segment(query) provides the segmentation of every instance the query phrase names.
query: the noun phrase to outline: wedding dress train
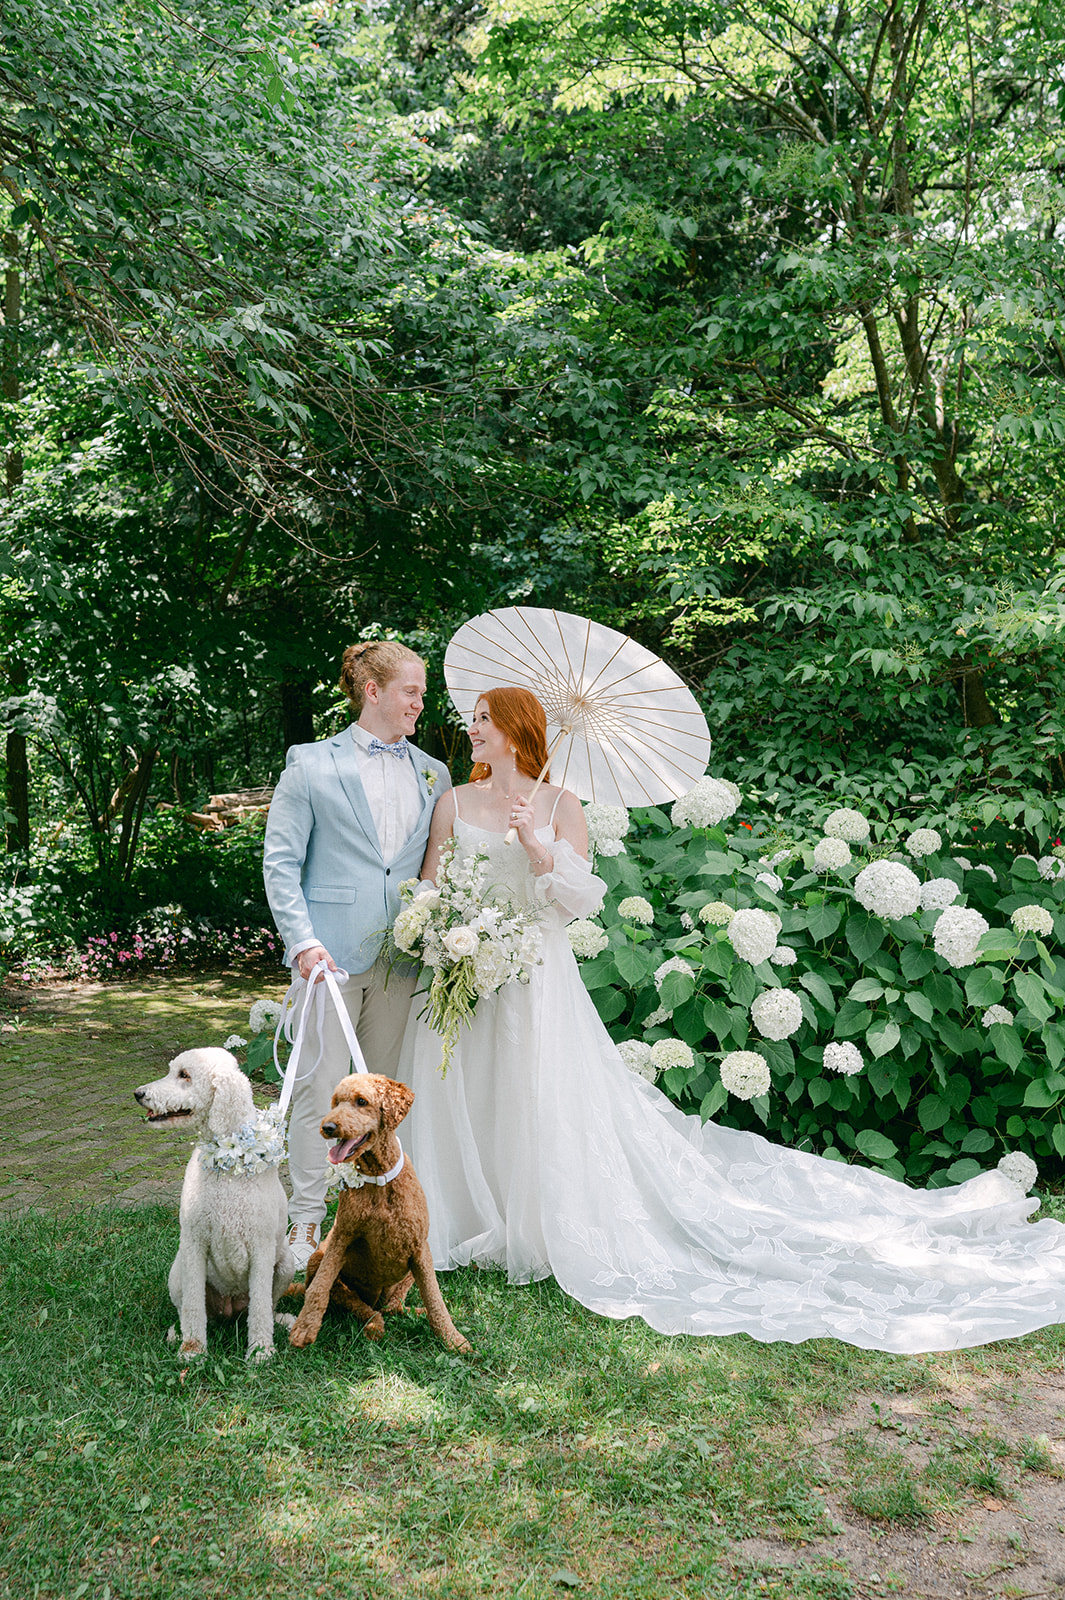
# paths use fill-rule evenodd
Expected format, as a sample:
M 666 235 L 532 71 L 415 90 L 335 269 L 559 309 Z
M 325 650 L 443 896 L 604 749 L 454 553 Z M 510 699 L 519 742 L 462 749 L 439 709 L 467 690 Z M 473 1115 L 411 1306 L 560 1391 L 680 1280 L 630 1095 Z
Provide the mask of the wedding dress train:
M 951 1188 L 918 1191 L 873 1170 L 830 1161 L 680 1113 L 660 1091 L 626 1067 L 585 990 L 564 929 L 566 920 L 595 911 L 604 888 L 583 860 L 549 828 L 538 830 L 555 854 L 554 872 L 536 880 L 521 845 L 457 818 L 457 849 L 487 849 L 497 880 L 521 903 L 544 902 L 543 961 L 527 985 L 512 983 L 479 1002 L 470 1029 L 462 1030 L 449 1073 L 440 1077 L 440 1039 L 412 1011 L 397 1075 L 416 1092 L 405 1141 L 429 1201 L 431 1254 L 439 1271 L 473 1262 L 503 1267 L 515 1283 L 551 1276 L 585 1307 L 615 1319 L 638 1316 L 662 1333 L 734 1334 L 794 1342 L 827 1334 L 861 1347 L 897 1352 L 946 1350 L 1018 1335 L 1065 1319 L 1065 1226 L 1024 1220 L 1038 1206 L 995 1169 Z

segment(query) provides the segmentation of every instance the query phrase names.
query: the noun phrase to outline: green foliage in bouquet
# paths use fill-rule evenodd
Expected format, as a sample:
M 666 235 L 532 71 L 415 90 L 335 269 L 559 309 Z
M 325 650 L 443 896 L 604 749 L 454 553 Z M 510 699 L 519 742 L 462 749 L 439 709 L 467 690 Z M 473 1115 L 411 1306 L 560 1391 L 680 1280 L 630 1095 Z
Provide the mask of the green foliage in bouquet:
M 682 1109 L 841 1161 L 864 1160 L 895 1176 L 936 1186 L 963 1181 L 1011 1152 L 1029 1155 L 1047 1175 L 1065 1168 L 1065 861 L 1050 853 L 1038 861 L 981 835 L 979 863 L 958 854 L 931 827 L 870 841 L 864 817 L 849 809 L 832 813 L 825 838 L 784 839 L 748 826 L 675 825 L 686 814 L 674 807 L 674 820 L 657 808 L 632 814 L 636 835 L 596 856 L 610 892 L 596 925 L 576 924 L 572 938 L 587 989 L 630 1065 L 653 1078 Z

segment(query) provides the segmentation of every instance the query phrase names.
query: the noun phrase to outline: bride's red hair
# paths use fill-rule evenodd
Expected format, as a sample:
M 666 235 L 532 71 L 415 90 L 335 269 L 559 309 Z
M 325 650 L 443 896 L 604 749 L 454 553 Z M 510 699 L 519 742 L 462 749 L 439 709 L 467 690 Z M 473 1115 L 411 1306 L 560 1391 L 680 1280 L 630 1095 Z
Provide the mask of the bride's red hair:
M 526 689 L 515 687 L 502 687 L 484 691 L 477 700 L 487 702 L 492 722 L 514 746 L 517 770 L 534 781 L 548 762 L 545 710 L 536 696 Z M 491 775 L 490 764 L 477 762 L 472 769 L 470 781 L 474 783 Z M 544 781 L 550 781 L 550 772 Z

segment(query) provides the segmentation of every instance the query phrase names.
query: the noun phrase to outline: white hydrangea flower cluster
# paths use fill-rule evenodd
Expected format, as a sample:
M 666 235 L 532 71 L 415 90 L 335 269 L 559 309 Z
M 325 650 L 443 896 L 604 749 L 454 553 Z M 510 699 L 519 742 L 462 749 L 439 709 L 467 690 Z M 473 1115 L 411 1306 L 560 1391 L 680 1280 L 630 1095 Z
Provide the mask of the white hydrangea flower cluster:
M 584 805 L 583 809 L 588 831 L 588 840 L 591 851 L 607 857 L 613 857 L 625 852 L 623 838 L 630 830 L 630 819 L 628 811 L 625 807 L 592 802 Z
M 618 914 L 625 920 L 632 921 L 646 926 L 652 924 L 654 920 L 654 911 L 652 906 L 646 898 L 641 896 L 630 896 L 623 899 L 618 906 Z
M 756 908 L 745 908 L 736 912 L 727 925 L 727 935 L 737 956 L 755 966 L 768 959 L 776 946 L 781 921 L 775 915 Z
M 676 1038 L 658 1040 L 650 1046 L 650 1059 L 657 1073 L 679 1067 L 690 1069 L 694 1064 L 694 1051 L 684 1042 Z
M 1065 860 L 1059 859 L 1053 855 L 1047 855 L 1038 859 L 1037 864 L 1040 878 L 1046 881 L 1055 881 L 1061 878 L 1065 878 Z
M 870 825 L 868 819 L 859 811 L 848 808 L 837 808 L 827 817 L 823 826 L 823 833 L 828 837 L 840 839 L 853 843 L 864 843 L 870 836 Z
M 914 915 L 920 903 L 920 881 L 908 867 L 893 861 L 881 859 L 868 864 L 858 875 L 854 884 L 855 896 L 864 909 L 875 915 L 892 920 Z
M 695 931 L 696 925 L 694 920 L 688 912 L 684 911 L 680 913 L 679 920 L 684 930 L 690 932 Z
M 698 920 L 705 925 L 726 926 L 730 923 L 735 913 L 736 909 L 721 901 L 712 901 L 701 907 L 698 912 Z
M 578 959 L 587 959 L 594 958 L 607 948 L 609 941 L 606 932 L 597 924 L 590 919 L 580 918 L 569 923 L 566 930 L 571 948 Z
M 961 856 L 954 856 L 953 860 L 955 864 L 964 870 L 970 871 L 974 869 L 972 863 L 967 857 Z
M 982 1024 L 986 1029 L 997 1024 L 1010 1025 L 1014 1020 L 1014 1015 L 1005 1006 L 994 1004 L 986 1009 L 982 1016 Z
M 697 828 L 705 828 L 717 826 L 737 810 L 742 800 L 742 794 L 738 787 L 730 782 L 705 776 L 689 792 L 674 803 L 671 809 L 671 819 L 676 827 L 690 826 Z
M 794 849 L 786 848 L 774 852 L 771 856 L 759 858 L 759 864 L 775 871 L 780 865 L 789 862 L 795 853 Z
M 943 878 L 932 878 L 922 884 L 920 890 L 920 905 L 923 910 L 942 910 L 954 903 L 960 892 L 958 885 L 951 879 Z
M 861 1072 L 864 1065 L 862 1055 L 856 1046 L 848 1041 L 832 1041 L 825 1046 L 823 1052 L 823 1065 L 825 1070 L 837 1072 L 845 1076 L 851 1076 Z
M 247 1047 L 248 1041 L 235 1033 L 227 1037 L 223 1044 L 222 1048 L 230 1051 Z
M 938 853 L 942 846 L 942 838 L 937 830 L 930 828 L 916 829 L 907 837 L 906 848 L 911 857 L 918 859 Z
M 652 1060 L 652 1046 L 643 1041 L 631 1039 L 619 1042 L 617 1048 L 626 1066 L 632 1071 L 652 1082 L 657 1078 L 657 1069 Z
M 277 1104 L 258 1111 L 235 1132 L 200 1142 L 196 1146 L 201 1165 L 208 1170 L 240 1177 L 253 1177 L 280 1165 L 286 1155 L 285 1124 Z
M 825 836 L 814 846 L 813 859 L 815 869 L 820 872 L 837 871 L 849 864 L 852 858 L 850 847 L 846 840 L 833 836 Z
M 274 1030 L 281 1015 L 282 1008 L 280 1003 L 269 999 L 259 999 L 252 1004 L 249 1014 L 249 1030 L 253 1033 L 259 1033 Z
M 794 948 L 786 945 L 778 945 L 772 953 L 769 959 L 774 966 L 785 967 L 795 964 L 797 960 L 797 953 Z
M 720 1070 L 721 1082 L 729 1094 L 739 1099 L 748 1100 L 767 1093 L 771 1086 L 770 1070 L 764 1058 L 757 1052 L 738 1050 L 726 1054 L 721 1063 Z
M 987 875 L 991 878 L 992 882 L 997 883 L 997 876 L 994 870 L 988 864 L 981 863 L 976 866 L 975 870 L 983 873 Z
M 936 953 L 953 967 L 961 968 L 973 965 L 978 958 L 977 946 L 982 935 L 988 931 L 989 925 L 984 917 L 975 909 L 951 906 L 942 911 L 937 920 L 933 934 L 933 943 Z
M 1029 1192 L 1037 1180 L 1039 1173 L 1038 1165 L 1022 1151 L 1010 1151 L 1001 1157 L 997 1164 L 997 1168 L 1010 1182 L 1014 1184 L 1025 1194 Z
M 668 959 L 657 968 L 654 975 L 654 982 L 657 990 L 660 991 L 665 978 L 671 971 L 686 973 L 694 977 L 694 969 L 689 963 L 679 956 L 675 956 Z
M 1011 914 L 1010 920 L 1014 930 L 1020 936 L 1031 933 L 1045 937 L 1054 931 L 1053 915 L 1044 907 L 1036 903 L 1016 908 Z
M 786 988 L 766 989 L 753 1000 L 750 1011 L 752 1022 L 762 1037 L 774 1040 L 782 1040 L 791 1036 L 799 1027 L 803 1021 L 801 1003 L 797 994 Z
M 646 1030 L 662 1025 L 671 1019 L 673 1013 L 671 1009 L 660 1006 L 654 1009 L 643 1022 L 642 1026 Z
M 775 872 L 768 871 L 757 874 L 755 881 L 769 888 L 771 892 L 778 893 L 783 887 L 783 881 Z

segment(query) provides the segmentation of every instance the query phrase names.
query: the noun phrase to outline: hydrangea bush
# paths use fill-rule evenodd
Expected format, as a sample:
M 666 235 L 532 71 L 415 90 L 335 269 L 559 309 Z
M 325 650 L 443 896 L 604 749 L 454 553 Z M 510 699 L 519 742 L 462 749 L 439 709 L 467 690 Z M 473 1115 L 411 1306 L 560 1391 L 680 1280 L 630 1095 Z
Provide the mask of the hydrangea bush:
M 734 797 L 706 779 L 694 801 L 632 813 L 625 854 L 596 861 L 610 891 L 599 919 L 604 949 L 582 928 L 582 975 L 602 1018 L 633 1068 L 654 1079 L 681 1108 L 837 1159 L 866 1161 L 900 1178 L 935 1186 L 961 1181 L 1015 1153 L 1051 1177 L 1065 1169 L 1065 877 L 999 843 L 988 860 L 974 861 L 958 850 L 975 851 L 971 835 L 951 840 L 946 827 L 876 826 L 851 807 L 837 807 L 826 819 L 820 839 L 799 828 L 787 838 L 719 815 Z M 688 1059 L 664 1043 L 687 1046 Z

